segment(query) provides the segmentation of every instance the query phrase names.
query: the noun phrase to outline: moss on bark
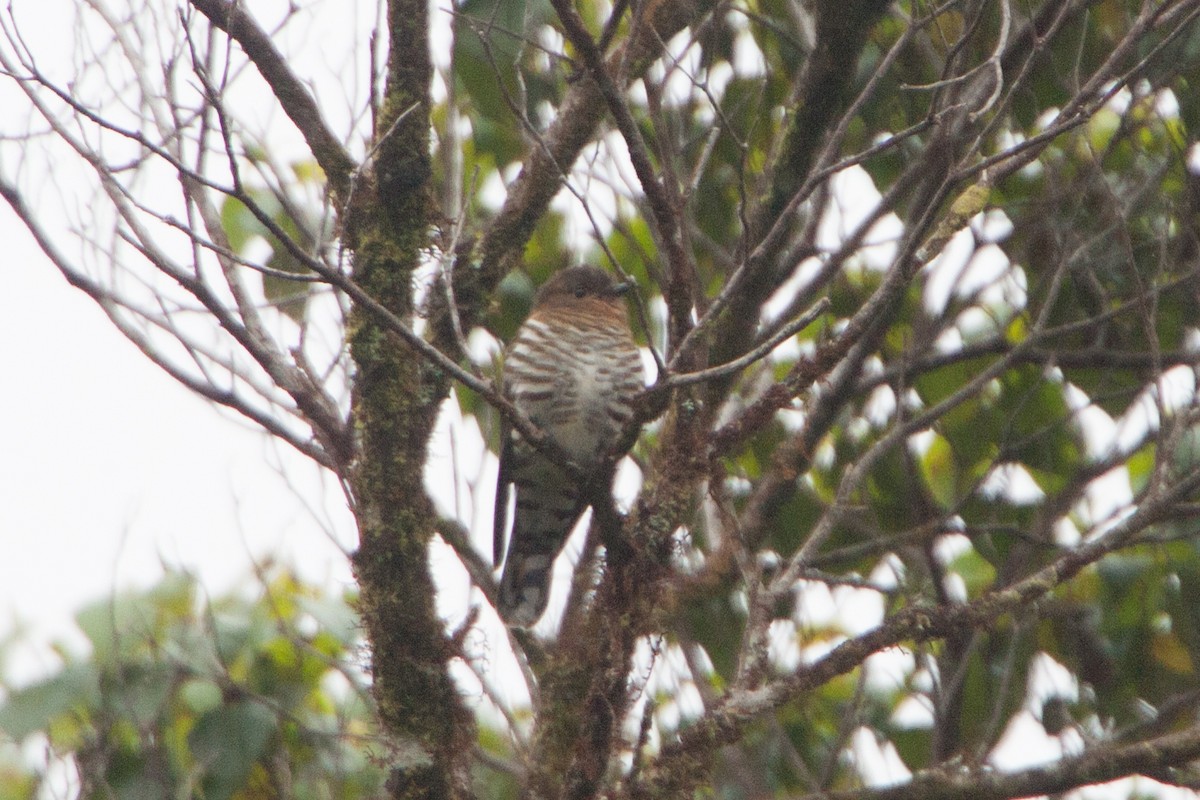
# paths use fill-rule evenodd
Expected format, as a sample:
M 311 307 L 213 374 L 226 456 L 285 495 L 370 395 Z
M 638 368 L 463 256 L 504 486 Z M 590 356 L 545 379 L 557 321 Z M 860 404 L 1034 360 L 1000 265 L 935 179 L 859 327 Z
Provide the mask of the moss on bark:
M 393 772 L 387 786 L 394 798 L 450 798 L 466 794 L 464 756 L 469 754 L 474 727 L 446 667 L 452 652 L 434 606 L 434 588 L 428 565 L 428 549 L 436 518 L 422 481 L 429 440 L 448 382 L 361 309 L 354 309 L 348 339 L 356 368 L 352 414 L 360 451 L 351 479 L 361 543 L 352 561 L 361 590 L 360 610 L 372 653 L 373 688 L 383 724 L 396 743 Z M 413 274 L 428 243 L 429 117 L 428 11 L 423 0 L 394 0 L 389 7 L 391 49 L 386 90 L 376 133 L 379 143 L 373 172 L 362 179 L 347 220 L 347 238 L 353 247 L 355 280 L 364 290 L 404 320 L 413 317 Z

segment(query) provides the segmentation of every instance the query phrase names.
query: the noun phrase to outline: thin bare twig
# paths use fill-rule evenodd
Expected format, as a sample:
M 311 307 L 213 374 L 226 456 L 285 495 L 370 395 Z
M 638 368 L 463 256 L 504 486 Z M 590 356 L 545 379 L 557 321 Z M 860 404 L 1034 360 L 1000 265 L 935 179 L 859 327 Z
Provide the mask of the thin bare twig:
M 190 0 L 191 4 L 213 24 L 237 41 L 271 88 L 284 111 L 303 135 L 313 155 L 324 171 L 334 191 L 343 198 L 349 193 L 351 177 L 356 169 L 355 161 L 341 143 L 341 138 L 327 126 L 320 108 L 305 85 L 292 71 L 288 61 L 278 50 L 268 35 L 241 4 L 224 0 Z
M 665 290 L 670 318 L 671 343 L 681 341 L 690 327 L 692 304 L 691 295 L 693 266 L 682 245 L 682 229 L 679 222 L 679 210 L 674 207 L 651 162 L 644 138 L 611 75 L 603 57 L 574 7 L 566 0 L 551 0 L 568 38 L 580 52 L 592 78 L 597 84 L 626 143 L 631 160 L 649 204 L 660 241 L 667 255 L 669 280 Z
M 734 360 L 721 365 L 689 373 L 670 375 L 647 390 L 651 392 L 670 390 L 711 380 L 738 372 L 769 354 L 782 343 L 805 328 L 827 311 L 832 302 L 827 298 L 821 298 L 808 310 L 796 319 L 788 323 L 761 344 Z

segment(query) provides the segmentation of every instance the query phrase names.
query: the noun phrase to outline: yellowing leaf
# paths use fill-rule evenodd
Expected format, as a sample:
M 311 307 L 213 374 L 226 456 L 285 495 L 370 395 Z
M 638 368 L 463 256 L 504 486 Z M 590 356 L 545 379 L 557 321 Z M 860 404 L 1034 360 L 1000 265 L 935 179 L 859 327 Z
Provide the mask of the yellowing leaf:
M 956 499 L 957 472 L 952 449 L 948 441 L 940 435 L 935 434 L 932 443 L 920 461 L 922 475 L 931 493 L 938 503 L 947 508 L 951 507 Z
M 1194 670 L 1193 662 L 1189 653 L 1176 635 L 1167 633 L 1156 634 L 1151 643 L 1151 652 L 1156 661 L 1168 670 L 1182 674 L 1192 674 Z

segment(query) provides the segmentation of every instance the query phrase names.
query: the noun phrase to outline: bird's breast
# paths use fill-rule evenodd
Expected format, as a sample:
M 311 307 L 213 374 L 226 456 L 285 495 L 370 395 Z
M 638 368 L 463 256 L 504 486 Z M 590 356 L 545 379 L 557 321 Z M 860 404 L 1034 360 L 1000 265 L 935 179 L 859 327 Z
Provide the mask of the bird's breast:
M 643 384 L 641 358 L 627 331 L 596 325 L 580 326 L 530 318 L 515 338 L 505 363 L 505 386 L 514 402 L 581 465 L 588 464 L 611 448 L 632 416 L 632 401 Z

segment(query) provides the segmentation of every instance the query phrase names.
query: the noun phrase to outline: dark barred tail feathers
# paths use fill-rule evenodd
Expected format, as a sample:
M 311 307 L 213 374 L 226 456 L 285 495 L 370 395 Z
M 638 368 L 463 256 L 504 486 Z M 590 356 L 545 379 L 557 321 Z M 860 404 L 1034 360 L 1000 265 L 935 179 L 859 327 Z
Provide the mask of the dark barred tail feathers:
M 514 478 L 513 524 L 499 590 L 498 611 L 507 624 L 524 627 L 533 626 L 544 612 L 549 599 L 553 564 L 584 509 L 576 488 L 563 472 L 545 458 L 533 452 L 523 454 L 527 460 L 516 471 Z M 497 498 L 497 531 L 503 531 L 507 498 Z M 515 449 L 526 449 L 518 444 Z

